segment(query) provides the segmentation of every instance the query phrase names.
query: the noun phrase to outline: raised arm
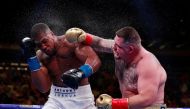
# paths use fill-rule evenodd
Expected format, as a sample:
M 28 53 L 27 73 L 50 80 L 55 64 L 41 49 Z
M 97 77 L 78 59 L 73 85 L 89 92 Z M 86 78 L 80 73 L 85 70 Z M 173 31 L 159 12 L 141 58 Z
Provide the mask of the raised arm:
M 28 65 L 31 73 L 31 78 L 33 83 L 38 90 L 43 93 L 48 92 L 50 88 L 51 84 L 51 83 L 48 73 L 47 68 L 43 66 L 39 60 L 40 57 L 36 55 L 34 42 L 30 39 L 30 38 L 27 37 L 23 38 L 22 42 L 23 44 L 23 48 L 22 46 L 24 53 L 24 55 L 26 59 Z
M 87 33 L 86 32 L 79 28 L 71 28 L 67 30 L 65 34 L 67 40 L 72 43 L 76 42 L 83 43 L 87 45 L 91 45 L 95 50 L 101 52 L 105 52 L 112 53 L 112 48 L 114 44 L 114 40 L 112 39 L 107 39 L 97 36 Z

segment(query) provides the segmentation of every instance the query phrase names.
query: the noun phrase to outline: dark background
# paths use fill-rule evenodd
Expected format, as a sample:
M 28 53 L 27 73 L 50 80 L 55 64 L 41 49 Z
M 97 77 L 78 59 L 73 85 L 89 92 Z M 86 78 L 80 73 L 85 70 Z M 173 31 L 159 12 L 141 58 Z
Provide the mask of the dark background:
M 79 27 L 90 33 L 107 38 L 113 38 L 117 29 L 128 25 L 136 28 L 141 36 L 143 45 L 157 56 L 167 72 L 168 76 L 166 87 L 166 102 L 170 106 L 183 106 L 187 107 L 190 106 L 190 87 L 189 83 L 190 69 L 189 65 L 190 59 L 190 55 L 189 16 L 190 15 L 188 1 L 182 0 L 17 0 L 13 2 L 12 0 L 7 0 L 0 3 L 0 11 L 1 15 L 0 20 L 0 60 L 2 69 L 3 69 L 12 62 L 20 63 L 24 62 L 22 54 L 19 45 L 22 38 L 25 37 L 30 36 L 30 30 L 32 25 L 39 22 L 47 23 L 54 32 L 58 35 L 62 35 L 68 29 L 72 27 Z M 105 54 L 100 56 L 104 62 L 113 66 L 113 62 L 108 61 L 112 56 Z M 104 64 L 102 70 L 109 71 L 113 73 L 113 69 L 109 69 L 109 67 Z M 121 95 L 113 95 L 114 96 L 118 97 Z M 111 57 L 107 59 L 103 57 Z M 96 78 L 96 74 L 92 79 Z M 97 84 L 91 83 L 95 86 Z M 183 90 L 185 86 L 185 93 Z

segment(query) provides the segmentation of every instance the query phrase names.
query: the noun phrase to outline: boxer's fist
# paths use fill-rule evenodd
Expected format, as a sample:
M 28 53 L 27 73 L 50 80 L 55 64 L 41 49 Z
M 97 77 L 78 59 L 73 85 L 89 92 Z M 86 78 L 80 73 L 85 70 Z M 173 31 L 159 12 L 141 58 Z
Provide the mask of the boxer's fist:
M 36 55 L 35 47 L 36 47 L 34 42 L 31 38 L 27 37 L 26 37 L 22 39 L 22 47 L 24 54 L 25 57 L 27 61 L 30 71 L 33 72 L 40 70 L 40 68 L 41 66 L 39 61 Z
M 101 94 L 96 100 L 96 105 L 98 109 L 128 109 L 128 98 L 123 98 L 115 99 L 110 96 L 111 95 L 105 94 Z
M 69 70 L 62 74 L 61 78 L 64 84 L 74 89 L 77 89 L 81 80 L 83 79 L 81 78 L 88 78 L 93 72 L 93 70 L 91 66 L 87 64 L 85 64 L 81 66 L 77 69 L 73 69 Z
M 25 56 L 28 60 L 28 58 L 36 56 L 35 47 L 36 47 L 34 42 L 31 38 L 27 37 L 26 37 L 22 39 L 22 48 Z
M 111 107 L 112 103 L 112 97 L 110 95 L 106 94 L 101 94 L 96 100 L 96 105 L 98 108 L 99 109 L 112 109 L 112 105 Z
M 83 75 L 83 72 L 80 70 L 76 69 L 72 69 L 70 70 L 69 70 L 62 74 L 61 78 L 64 84 L 68 86 L 69 87 L 73 88 L 74 89 L 78 89 L 78 87 Z
M 75 42 L 81 42 L 85 41 L 86 37 L 86 31 L 85 33 L 82 29 L 78 28 L 71 28 L 67 30 L 65 34 L 66 39 L 70 42 L 72 43 Z

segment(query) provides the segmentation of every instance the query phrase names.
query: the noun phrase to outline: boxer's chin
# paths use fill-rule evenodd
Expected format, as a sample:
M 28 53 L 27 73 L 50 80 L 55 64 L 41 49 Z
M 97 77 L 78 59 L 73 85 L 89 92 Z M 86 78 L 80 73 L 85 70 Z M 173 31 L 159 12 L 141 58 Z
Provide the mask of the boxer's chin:
M 119 55 L 116 53 L 114 53 L 114 58 L 117 59 L 121 59 Z

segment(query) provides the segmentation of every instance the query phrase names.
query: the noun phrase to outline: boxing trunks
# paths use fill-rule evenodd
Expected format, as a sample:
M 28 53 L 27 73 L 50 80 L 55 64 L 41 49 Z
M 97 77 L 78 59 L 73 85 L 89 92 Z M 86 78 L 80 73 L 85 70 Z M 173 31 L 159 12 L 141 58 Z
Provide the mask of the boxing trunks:
M 42 109 L 96 109 L 94 101 L 94 97 L 92 93 L 90 85 L 79 86 L 79 88 L 75 90 L 71 88 L 58 87 L 53 85 L 52 84 L 48 100 L 45 104 Z

